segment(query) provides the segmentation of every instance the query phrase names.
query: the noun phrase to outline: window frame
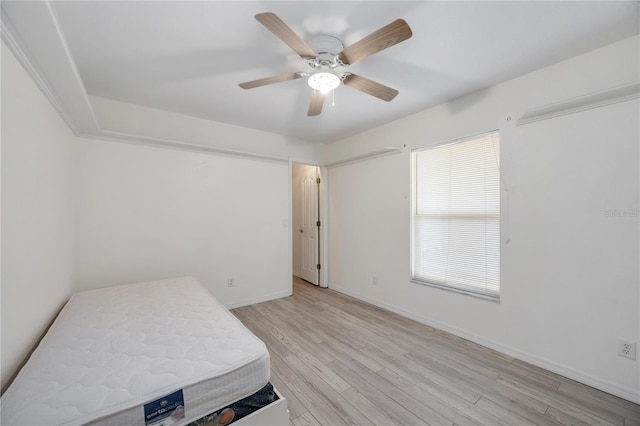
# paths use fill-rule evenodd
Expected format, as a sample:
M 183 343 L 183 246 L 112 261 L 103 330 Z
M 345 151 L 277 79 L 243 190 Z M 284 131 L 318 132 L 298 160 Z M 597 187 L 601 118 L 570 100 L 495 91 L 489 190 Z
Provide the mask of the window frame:
M 455 293 L 466 295 L 498 303 L 500 303 L 501 291 L 501 253 L 502 245 L 500 237 L 502 232 L 502 184 L 500 160 L 500 154 L 498 155 L 499 203 L 500 207 L 498 217 L 498 248 L 499 264 L 498 268 L 499 284 L 497 295 L 489 294 L 480 291 L 476 291 L 454 286 L 441 282 L 431 281 L 427 281 L 415 278 L 415 239 L 414 220 L 416 216 L 418 194 L 417 181 L 417 152 L 444 147 L 449 145 L 467 142 L 473 140 L 480 139 L 492 135 L 497 134 L 498 138 L 498 148 L 500 153 L 501 149 L 502 140 L 499 129 L 496 129 L 485 132 L 471 135 L 463 137 L 421 146 L 411 149 L 410 156 L 410 161 L 411 165 L 410 170 L 410 210 L 409 214 L 410 224 L 410 282 L 417 284 L 440 289 Z

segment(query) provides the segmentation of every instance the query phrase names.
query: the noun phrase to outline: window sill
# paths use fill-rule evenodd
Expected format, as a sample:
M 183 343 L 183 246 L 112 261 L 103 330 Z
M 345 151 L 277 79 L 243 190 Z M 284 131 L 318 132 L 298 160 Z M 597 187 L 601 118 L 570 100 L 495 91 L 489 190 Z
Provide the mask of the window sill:
M 427 286 L 464 295 L 470 296 L 481 299 L 497 303 L 500 303 L 500 296 L 494 296 L 483 294 L 473 292 L 461 289 L 439 284 L 413 279 L 409 280 L 413 283 Z

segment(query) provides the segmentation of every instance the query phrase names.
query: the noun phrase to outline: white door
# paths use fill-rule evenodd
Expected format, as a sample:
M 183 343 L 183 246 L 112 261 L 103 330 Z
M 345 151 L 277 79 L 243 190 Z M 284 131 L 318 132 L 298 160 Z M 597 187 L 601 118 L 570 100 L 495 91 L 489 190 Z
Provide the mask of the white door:
M 308 169 L 308 173 L 302 177 L 301 181 L 302 207 L 302 225 L 299 230 L 301 237 L 301 278 L 316 285 L 319 283 L 319 264 L 318 249 L 319 243 L 318 236 L 319 232 L 318 223 L 319 218 L 318 199 L 319 192 L 318 171 L 316 167 Z

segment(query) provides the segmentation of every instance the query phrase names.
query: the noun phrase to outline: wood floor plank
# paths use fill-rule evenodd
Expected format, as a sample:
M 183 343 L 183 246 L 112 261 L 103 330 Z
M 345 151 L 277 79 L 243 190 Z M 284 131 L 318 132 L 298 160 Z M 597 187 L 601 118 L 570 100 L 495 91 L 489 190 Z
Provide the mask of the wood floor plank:
M 546 403 L 551 407 L 592 425 L 613 426 L 624 426 L 624 417 L 621 421 L 611 422 L 606 420 L 588 411 L 583 407 L 578 407 L 557 398 L 557 395 L 540 391 L 529 385 L 512 381 L 513 380 L 501 377 L 495 381 L 504 384 L 529 395 Z
M 275 338 L 263 325 L 263 321 L 252 306 L 242 307 L 242 315 L 245 319 L 245 323 L 257 337 L 264 341 L 268 348 L 270 353 L 274 353 L 284 359 L 284 358 L 292 353 L 288 348 L 278 342 Z
M 387 368 L 403 376 L 429 392 L 437 394 L 451 395 L 458 399 L 462 399 L 469 403 L 473 404 L 483 395 L 466 387 L 460 387 L 450 381 L 445 377 L 432 370 L 430 365 L 421 365 L 407 358 L 394 358 L 376 348 L 368 347 L 361 350 L 372 357 Z
M 304 331 L 299 321 L 292 320 L 289 316 L 283 315 L 273 308 L 268 308 L 272 315 L 270 318 L 273 323 L 276 317 L 280 317 L 277 323 L 274 323 L 278 330 L 286 335 L 289 343 L 289 349 L 295 353 L 313 353 L 316 358 L 323 362 L 331 362 L 334 358 L 324 350 L 323 346 L 311 340 L 304 337 Z M 278 336 L 282 336 L 279 332 Z
M 345 368 L 334 367 L 341 376 L 354 386 L 359 382 L 354 383 L 354 374 L 360 375 L 363 379 L 369 381 L 373 390 L 377 393 L 393 400 L 430 424 L 452 424 L 448 417 L 453 418 L 458 425 L 477 424 L 469 419 L 454 412 L 452 408 L 448 407 L 432 395 L 412 384 L 407 382 L 401 382 L 399 386 L 395 385 L 380 374 L 373 374 L 381 370 L 373 371 L 357 360 L 350 358 L 347 354 L 336 352 L 336 359 L 342 363 L 352 372 L 348 372 Z
M 545 405 L 544 410 L 539 411 L 528 402 L 523 404 L 519 399 L 521 397 L 512 398 L 506 397 L 493 393 L 485 395 L 481 398 L 493 405 L 493 411 L 496 412 L 507 411 L 516 414 L 527 421 L 528 424 L 551 426 L 562 426 L 562 423 L 546 416 L 549 407 Z
M 466 388 L 457 387 L 448 381 L 443 377 L 423 366 L 417 365 L 407 358 L 395 359 L 384 353 L 374 348 L 366 348 L 362 351 L 373 354 L 377 354 L 375 359 L 382 363 L 386 368 L 397 373 L 423 390 L 433 395 L 437 395 L 447 404 L 455 408 L 458 412 L 462 413 L 470 419 L 479 419 L 481 424 L 501 424 L 497 418 L 479 411 L 473 404 L 482 396 Z M 388 396 L 393 397 L 393 391 Z M 383 375 L 381 371 L 378 375 Z M 382 384 L 379 389 L 383 388 Z
M 285 383 L 289 383 L 297 378 L 296 374 L 280 356 L 274 353 L 270 353 L 270 358 L 272 371 L 275 371 L 278 375 Z
M 452 367 L 458 369 L 469 370 L 474 374 L 480 375 L 490 380 L 494 380 L 501 374 L 483 363 L 480 363 L 456 351 L 446 350 L 430 341 L 429 344 L 421 347 L 410 350 L 410 353 L 414 353 L 423 354 L 446 363 Z
M 307 412 L 306 412 L 292 420 L 292 424 L 295 426 L 323 426 L 318 421 L 311 413 Z
M 378 363 L 371 358 L 359 351 L 335 339 L 324 343 L 324 348 L 336 358 L 344 360 L 345 357 L 359 363 L 373 371 L 376 372 L 382 369 L 382 365 Z
M 346 382 L 335 372 L 330 368 L 312 355 L 306 352 L 302 352 L 294 355 L 310 368 L 337 392 L 340 393 L 350 388 L 350 385 Z M 292 356 L 288 357 L 288 361 L 291 362 Z
M 376 406 L 370 399 L 354 388 L 350 388 L 341 395 L 354 406 L 360 410 L 370 421 L 372 425 L 378 425 L 382 426 L 387 425 L 400 424 L 398 421 L 388 416 L 386 412 Z M 415 419 L 416 424 L 422 422 L 418 419 Z
M 352 363 L 342 364 L 337 362 L 332 365 L 338 372 L 350 382 L 355 389 L 377 406 L 383 409 L 387 415 L 392 421 L 385 424 L 418 424 L 422 422 L 441 425 L 452 425 L 453 422 L 427 406 L 413 400 L 408 394 L 369 370 Z
M 305 387 L 312 390 L 315 397 L 304 400 L 300 397 L 304 404 L 315 417 L 320 421 L 320 416 L 325 416 L 328 414 L 317 414 L 318 410 L 328 405 L 336 413 L 331 416 L 340 418 L 341 422 L 352 425 L 366 425 L 370 424 L 370 420 L 352 405 L 341 395 L 294 355 L 287 358 L 293 368 L 301 377 L 288 385 L 293 391 L 295 387 Z M 320 401 L 322 406 L 316 405 Z
M 621 426 L 623 425 L 627 426 L 634 421 L 634 415 L 628 414 L 626 420 L 624 410 L 619 407 L 614 407 L 594 398 L 590 398 L 588 394 L 577 392 L 568 393 L 564 391 L 560 392 L 559 390 L 548 393 L 559 403 L 570 406 L 578 410 L 608 421 L 607 422 Z M 639 410 L 635 410 L 637 415 Z
M 625 426 L 640 425 L 640 409 L 637 405 L 601 391 L 565 378 L 558 389 L 558 393 L 579 400 L 582 404 L 586 404 L 590 406 L 597 406 L 610 411 L 613 413 L 617 413 L 625 417 Z
M 493 413 L 495 416 L 499 417 L 501 421 L 505 422 L 510 425 L 531 425 L 530 421 L 509 410 L 505 410 L 504 408 L 490 400 L 486 398 L 482 397 L 477 401 L 475 405 L 481 409 L 489 413 Z
M 471 363 L 475 362 L 481 364 L 499 374 L 506 377 L 516 380 L 524 380 L 528 382 L 535 382 L 539 388 L 544 388 L 550 390 L 557 390 L 560 384 L 560 381 L 549 376 L 541 374 L 532 370 L 522 368 L 518 365 L 514 365 L 513 362 L 506 362 L 500 357 L 495 357 L 493 353 L 475 349 L 480 346 L 469 342 L 445 342 L 435 339 L 432 343 L 433 347 L 437 348 L 446 353 L 450 352 L 457 353 L 467 358 Z
M 375 322 L 368 322 L 340 308 L 325 302 L 321 303 L 325 310 L 333 314 L 335 319 L 339 319 L 350 324 L 351 328 L 357 331 L 363 331 L 369 333 L 374 333 L 381 337 L 386 337 L 390 335 L 390 331 L 389 330 L 379 326 L 377 321 Z
M 493 382 L 500 376 L 495 374 L 495 377 L 488 377 L 473 370 L 466 365 L 458 364 L 454 362 L 451 358 L 444 358 L 438 355 L 426 352 L 416 353 L 411 352 L 404 357 L 419 364 L 428 365 L 442 375 L 446 375 L 447 379 L 460 386 L 467 386 L 472 383 L 474 389 L 482 389 L 481 383 Z M 479 391 L 480 395 L 483 392 Z
M 412 425 L 417 424 L 448 425 L 531 425 L 558 426 L 564 424 L 614 426 L 640 426 L 640 406 L 450 334 L 329 289 L 321 289 L 294 278 L 294 292 L 290 297 L 234 309 L 233 313 L 267 345 L 271 355 L 272 382 L 288 400 L 292 426 L 345 425 Z
M 549 407 L 547 414 L 546 414 L 548 418 L 555 420 L 566 426 L 591 426 L 590 423 L 585 422 L 570 415 L 554 408 L 553 407 Z
M 638 420 L 638 413 L 624 413 L 624 410 L 620 407 L 612 407 L 604 402 L 580 393 L 568 393 L 563 390 L 562 392 L 554 392 L 558 399 L 570 405 L 577 407 L 581 407 L 585 410 L 606 420 L 614 424 L 627 426 L 634 421 Z
M 450 357 L 446 359 L 439 355 L 415 354 L 410 354 L 406 357 L 421 363 L 436 365 L 438 366 L 438 371 L 460 387 L 465 387 L 476 392 L 484 397 L 488 397 L 492 401 L 502 403 L 502 407 L 505 407 L 518 414 L 529 412 L 544 414 L 549 406 L 525 394 L 518 392 L 511 388 L 499 385 L 494 380 L 498 378 L 491 375 L 488 376 L 482 373 L 478 373 L 473 369 L 466 368 L 470 365 L 465 363 L 461 364 L 451 361 Z
M 309 411 L 318 421 L 321 425 L 349 425 L 348 419 L 343 418 L 335 405 L 330 398 L 326 396 L 312 387 L 300 377 L 289 384 L 290 389 L 296 394 L 305 406 L 309 407 Z

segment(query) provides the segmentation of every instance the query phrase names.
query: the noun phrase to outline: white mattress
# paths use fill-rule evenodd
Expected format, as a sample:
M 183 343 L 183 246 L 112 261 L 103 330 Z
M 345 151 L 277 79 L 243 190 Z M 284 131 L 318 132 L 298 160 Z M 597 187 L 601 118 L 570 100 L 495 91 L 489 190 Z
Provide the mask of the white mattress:
M 1 399 L 1 425 L 71 425 L 88 424 L 121 425 L 145 425 L 144 405 L 177 391 L 183 390 L 185 418 L 178 422 L 165 424 L 183 425 L 255 392 L 264 386 L 270 379 L 269 355 L 265 345 L 247 329 L 194 278 L 187 277 L 160 281 L 140 283 L 82 292 L 73 295 L 16 379 Z

